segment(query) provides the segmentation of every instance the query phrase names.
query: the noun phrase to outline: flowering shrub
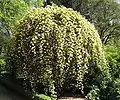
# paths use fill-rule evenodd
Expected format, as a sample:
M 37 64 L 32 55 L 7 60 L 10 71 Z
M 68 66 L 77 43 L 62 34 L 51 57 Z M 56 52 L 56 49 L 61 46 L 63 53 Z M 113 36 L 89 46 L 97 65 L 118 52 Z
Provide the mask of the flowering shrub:
M 72 10 L 73 9 L 68 9 L 64 7 L 50 6 L 45 7 L 47 8 L 43 8 L 31 9 L 25 17 L 18 22 L 14 31 L 13 37 L 12 38 L 14 42 L 11 48 L 10 55 L 11 59 L 15 61 L 16 67 L 18 70 L 18 75 L 23 74 L 26 80 L 30 80 L 31 86 L 33 89 L 36 85 L 36 83 L 41 83 L 46 87 L 45 89 L 53 94 L 58 93 L 58 95 L 61 91 L 61 88 L 65 87 L 65 84 L 69 84 L 69 86 L 75 87 L 81 89 L 81 92 L 82 91 L 85 85 L 84 85 L 86 81 L 89 77 L 85 76 L 85 75 L 89 74 L 94 76 L 96 72 L 96 78 L 99 73 L 99 72 L 108 73 L 107 66 L 106 68 L 106 63 L 102 50 L 102 44 L 98 34 L 93 25 L 89 23 L 86 19 L 77 12 Z M 102 77 L 99 75 L 98 80 Z M 83 79 L 85 80 L 83 83 Z M 95 79 L 94 82 L 96 81 Z

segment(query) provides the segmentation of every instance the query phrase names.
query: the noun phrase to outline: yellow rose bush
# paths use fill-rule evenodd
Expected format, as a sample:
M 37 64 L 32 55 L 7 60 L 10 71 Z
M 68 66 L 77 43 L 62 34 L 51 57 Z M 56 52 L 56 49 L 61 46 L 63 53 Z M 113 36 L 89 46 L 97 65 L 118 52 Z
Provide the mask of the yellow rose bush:
M 48 88 L 45 89 L 53 94 L 56 92 L 59 94 L 62 90 L 62 88 L 66 86 L 66 84 L 71 85 L 76 88 L 83 90 L 86 85 L 85 85 L 89 77 L 89 73 L 94 76 L 94 73 L 97 75 L 101 74 L 98 72 L 108 73 L 104 56 L 102 48 L 102 44 L 99 36 L 93 25 L 89 23 L 86 19 L 77 12 L 72 10 L 73 9 L 68 9 L 64 7 L 52 6 L 48 6 L 44 8 L 39 8 L 31 9 L 25 17 L 20 20 L 17 24 L 13 34 L 12 38 L 14 42 L 10 52 L 10 57 L 15 60 L 16 67 L 18 72 L 18 75 L 24 75 L 25 79 L 30 81 L 32 87 L 36 87 L 36 83 L 41 83 Z M 95 70 L 99 70 L 97 71 L 95 72 Z M 66 88 L 69 89 L 69 87 Z

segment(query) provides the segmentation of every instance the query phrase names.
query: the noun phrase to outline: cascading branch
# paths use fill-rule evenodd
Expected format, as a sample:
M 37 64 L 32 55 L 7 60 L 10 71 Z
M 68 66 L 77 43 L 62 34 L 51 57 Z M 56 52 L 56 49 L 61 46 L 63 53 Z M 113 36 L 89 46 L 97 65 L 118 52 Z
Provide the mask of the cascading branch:
M 89 69 L 92 69 L 93 65 L 102 71 L 106 71 L 106 65 L 104 57 L 102 50 L 102 44 L 98 34 L 93 25 L 89 23 L 86 19 L 77 12 L 72 10 L 73 9 L 68 9 L 64 7 L 50 6 L 45 7 L 47 8 L 39 8 L 31 9 L 25 17 L 19 21 L 17 25 L 12 38 L 13 38 L 14 42 L 13 48 L 11 50 L 10 54 L 11 58 L 16 60 L 16 66 L 19 72 L 20 74 L 20 72 L 24 75 L 26 79 L 30 80 L 32 86 L 34 87 L 35 83 L 39 82 L 43 84 L 48 87 L 47 90 L 53 93 L 54 93 L 54 89 L 55 90 L 60 93 L 60 88 L 64 86 L 67 81 L 68 83 L 66 84 L 71 84 L 80 89 L 84 87 L 83 81 L 85 74 L 89 72 Z M 94 69 L 93 72 L 94 74 Z

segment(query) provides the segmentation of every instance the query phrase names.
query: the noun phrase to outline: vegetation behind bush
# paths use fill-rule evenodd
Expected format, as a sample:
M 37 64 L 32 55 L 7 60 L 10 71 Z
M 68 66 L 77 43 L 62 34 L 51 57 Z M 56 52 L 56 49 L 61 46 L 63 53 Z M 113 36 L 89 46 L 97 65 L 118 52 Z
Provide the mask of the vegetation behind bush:
M 109 68 L 112 80 L 112 85 L 111 89 L 113 93 L 116 92 L 117 96 L 117 100 L 119 100 L 120 98 L 120 78 L 119 80 L 120 76 L 120 52 L 119 43 L 113 44 L 113 42 L 110 46 L 110 44 L 105 46 L 104 48 L 105 52 L 106 60 L 107 58 L 107 63 L 109 64 Z M 117 45 L 119 46 L 116 46 Z

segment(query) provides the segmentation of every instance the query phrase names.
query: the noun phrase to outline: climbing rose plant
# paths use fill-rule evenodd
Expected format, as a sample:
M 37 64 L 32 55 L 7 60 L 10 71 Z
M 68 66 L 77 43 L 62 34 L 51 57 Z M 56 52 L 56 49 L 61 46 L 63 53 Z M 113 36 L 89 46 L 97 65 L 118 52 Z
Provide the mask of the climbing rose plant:
M 61 88 L 65 85 L 65 81 L 66 82 L 69 80 L 68 84 L 72 84 L 73 80 L 74 82 L 74 86 L 82 90 L 84 87 L 83 80 L 85 77 L 86 79 L 85 74 L 89 74 L 89 69 L 98 69 L 103 72 L 107 73 L 107 71 L 106 62 L 103 54 L 102 45 L 100 38 L 98 34 L 93 25 L 89 23 L 86 19 L 77 12 L 72 10 L 73 9 L 68 9 L 64 7 L 52 6 L 48 6 L 44 8 L 39 8 L 31 9 L 25 17 L 20 20 L 17 24 L 12 37 L 13 41 L 13 44 L 11 48 L 10 55 L 11 59 L 15 61 L 16 66 L 18 73 L 18 75 L 24 75 L 25 79 L 30 81 L 32 87 L 35 88 L 33 87 L 37 84 L 34 84 L 39 82 L 43 84 L 45 86 L 49 88 L 45 89 L 53 94 L 56 92 L 59 93 Z M 94 74 L 94 70 L 91 70 L 91 74 Z

